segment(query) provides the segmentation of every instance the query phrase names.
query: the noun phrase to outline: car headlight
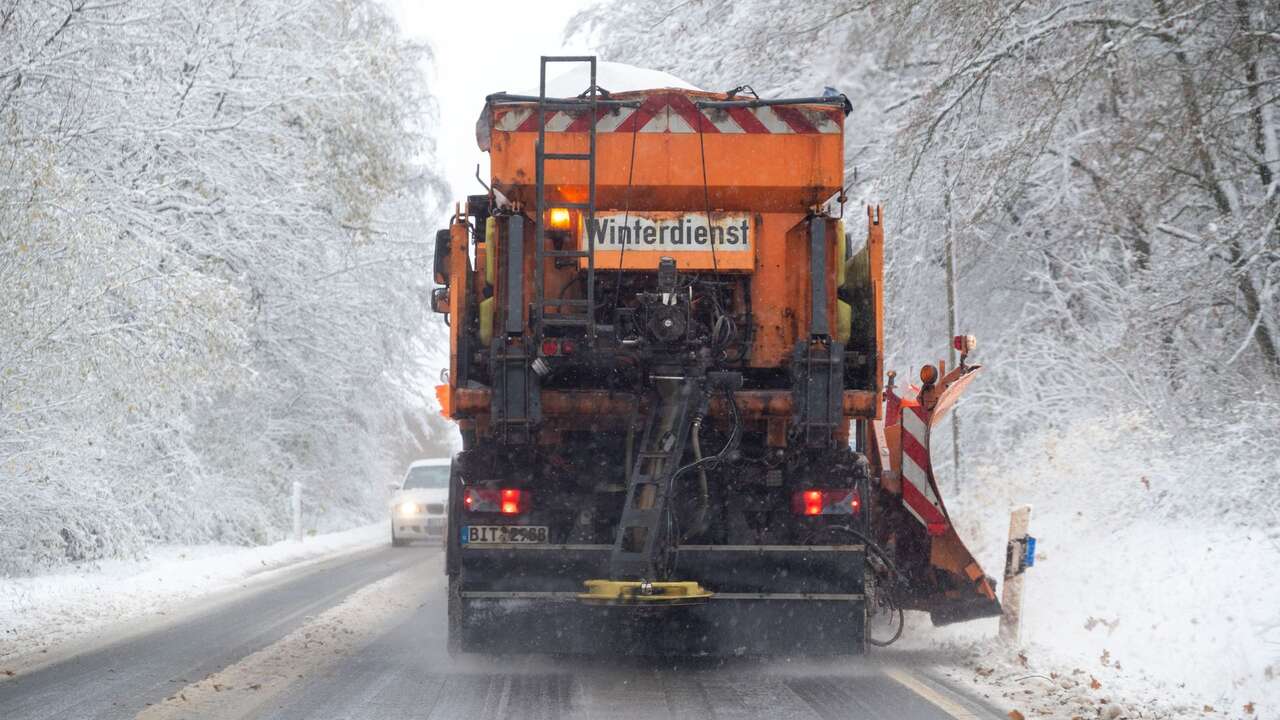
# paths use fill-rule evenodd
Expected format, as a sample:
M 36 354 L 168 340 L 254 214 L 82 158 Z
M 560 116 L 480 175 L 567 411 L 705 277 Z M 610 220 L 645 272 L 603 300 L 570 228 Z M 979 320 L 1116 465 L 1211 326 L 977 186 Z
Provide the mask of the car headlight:
M 411 515 L 417 513 L 417 504 L 412 502 L 405 502 L 400 504 L 398 510 L 401 515 Z

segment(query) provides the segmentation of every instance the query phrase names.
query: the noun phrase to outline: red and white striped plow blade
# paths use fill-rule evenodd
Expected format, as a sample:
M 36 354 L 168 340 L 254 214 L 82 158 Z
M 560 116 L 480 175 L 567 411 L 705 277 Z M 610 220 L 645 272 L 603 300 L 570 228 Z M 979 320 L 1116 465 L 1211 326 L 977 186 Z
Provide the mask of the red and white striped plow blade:
M 907 510 L 924 525 L 930 536 L 942 535 L 950 525 L 938 496 L 933 476 L 929 450 L 930 432 L 929 413 L 913 401 L 901 401 L 901 435 L 902 457 L 901 470 L 903 503 Z

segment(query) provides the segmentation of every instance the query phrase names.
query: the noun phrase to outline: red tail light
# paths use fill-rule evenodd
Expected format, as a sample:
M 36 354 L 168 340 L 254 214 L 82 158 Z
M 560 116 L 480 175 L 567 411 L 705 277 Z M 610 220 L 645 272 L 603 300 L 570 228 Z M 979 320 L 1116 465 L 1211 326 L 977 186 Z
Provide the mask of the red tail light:
M 810 490 L 802 492 L 803 510 L 803 514 L 808 515 L 817 515 L 821 514 L 823 507 L 823 492 L 815 490 Z
M 565 355 L 570 355 L 574 353 L 576 349 L 576 346 L 573 340 L 569 339 L 563 339 L 561 342 L 561 352 Z
M 861 501 L 858 492 L 854 489 L 810 489 L 794 492 L 792 500 L 792 509 L 795 514 L 808 516 L 829 515 L 846 515 L 860 513 Z
M 521 491 L 513 489 L 504 489 L 500 491 L 501 501 L 500 512 L 508 515 L 521 513 L 520 507 Z
M 543 341 L 541 346 L 542 354 L 546 356 L 555 356 L 559 354 L 559 344 L 557 340 L 548 338 Z
M 466 509 L 472 512 L 483 512 L 500 513 L 506 515 L 516 515 L 528 511 L 531 496 L 528 491 L 508 488 L 497 489 L 469 488 L 465 491 L 463 502 Z

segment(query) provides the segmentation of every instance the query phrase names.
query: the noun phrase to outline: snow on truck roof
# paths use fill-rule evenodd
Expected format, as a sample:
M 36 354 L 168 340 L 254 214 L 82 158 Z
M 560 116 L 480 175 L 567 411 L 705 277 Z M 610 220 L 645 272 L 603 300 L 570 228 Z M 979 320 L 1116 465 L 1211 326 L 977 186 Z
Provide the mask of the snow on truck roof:
M 598 61 L 595 84 L 607 95 L 590 98 L 583 97 L 590 88 L 590 66 L 579 62 L 546 81 L 545 95 L 536 89 L 517 94 L 504 91 L 488 95 L 476 124 L 476 142 L 481 151 L 490 151 L 493 132 L 536 132 L 540 117 L 547 132 L 578 132 L 586 129 L 585 108 L 598 102 L 608 116 L 597 116 L 597 132 L 644 126 L 644 132 L 691 132 L 693 127 L 716 126 L 714 131 L 747 134 L 842 134 L 843 124 L 831 107 L 836 104 L 847 115 L 853 109 L 847 97 L 828 86 L 820 96 L 791 98 L 760 98 L 752 91 L 750 97 L 735 95 L 742 87 L 729 92 L 703 90 L 669 73 L 619 63 Z M 540 96 L 552 101 L 539 110 Z M 627 126 L 627 118 L 634 116 L 638 120 Z M 529 168 L 517 169 L 517 173 L 527 173 Z M 701 113 L 703 121 L 691 119 Z
M 617 93 L 659 89 L 676 89 L 703 92 L 703 90 L 671 74 L 658 70 L 637 67 L 625 63 L 597 61 L 596 85 L 611 93 Z M 590 67 L 585 63 L 571 63 L 565 71 L 548 79 L 546 96 L 551 97 L 575 97 L 587 90 L 590 84 Z M 539 90 L 536 86 L 519 94 L 537 96 Z

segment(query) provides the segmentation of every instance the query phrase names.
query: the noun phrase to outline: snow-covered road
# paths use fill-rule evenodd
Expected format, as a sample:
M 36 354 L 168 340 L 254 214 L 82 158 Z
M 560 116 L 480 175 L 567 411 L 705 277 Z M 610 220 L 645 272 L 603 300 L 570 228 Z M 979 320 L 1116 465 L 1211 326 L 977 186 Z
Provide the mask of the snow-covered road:
M 966 720 L 1004 716 L 909 666 L 910 654 L 883 654 L 872 660 L 695 662 L 674 666 L 638 659 L 587 660 L 541 657 L 451 659 L 445 649 L 444 577 L 439 549 L 384 547 L 306 565 L 270 583 L 257 584 L 235 596 L 175 609 L 166 625 L 34 669 L 14 668 L 15 676 L 0 680 L 0 719 L 101 718 L 318 718 L 653 718 L 892 718 L 896 720 Z

